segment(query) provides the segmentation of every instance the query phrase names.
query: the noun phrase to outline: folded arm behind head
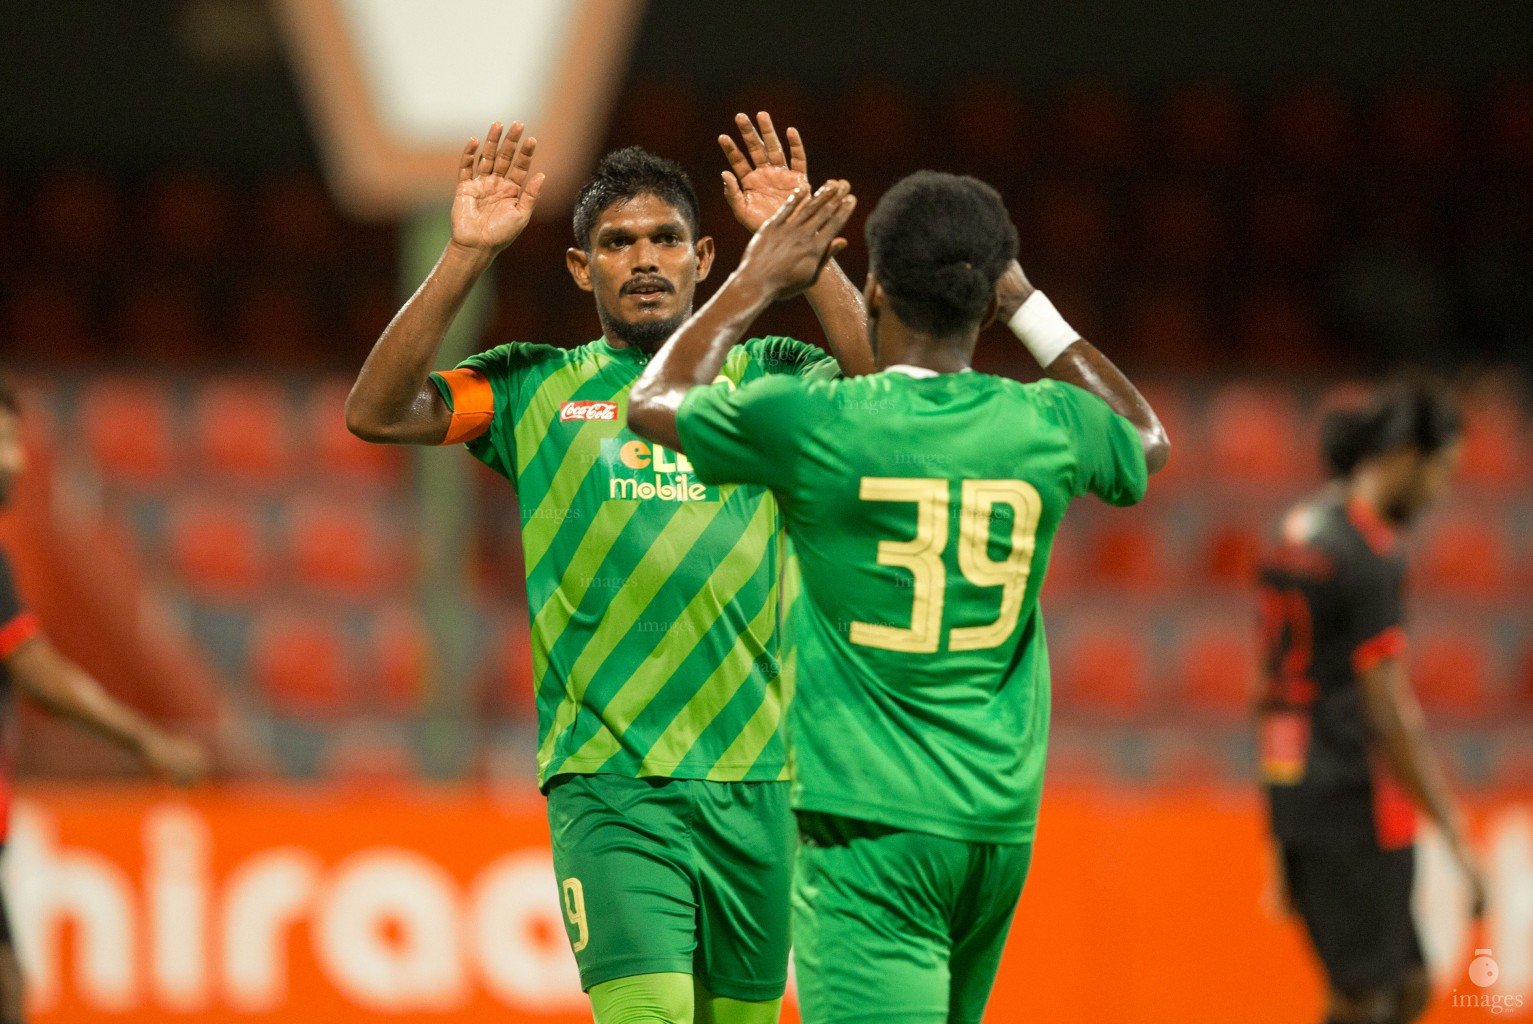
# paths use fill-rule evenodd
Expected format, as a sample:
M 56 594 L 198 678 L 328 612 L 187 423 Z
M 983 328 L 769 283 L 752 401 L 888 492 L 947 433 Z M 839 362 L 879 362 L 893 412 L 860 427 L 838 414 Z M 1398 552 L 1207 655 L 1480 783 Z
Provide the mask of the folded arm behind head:
M 1077 386 L 1103 399 L 1114 410 L 1137 428 L 1144 451 L 1148 472 L 1153 475 L 1163 468 L 1169 458 L 1170 442 L 1164 428 L 1153 410 L 1137 389 L 1105 355 L 1084 338 L 1077 338 L 1054 357 L 1043 370 L 1048 377 Z M 1019 263 L 1014 260 L 997 283 L 997 316 L 1010 323 L 1021 306 L 1038 291 L 1027 279 Z

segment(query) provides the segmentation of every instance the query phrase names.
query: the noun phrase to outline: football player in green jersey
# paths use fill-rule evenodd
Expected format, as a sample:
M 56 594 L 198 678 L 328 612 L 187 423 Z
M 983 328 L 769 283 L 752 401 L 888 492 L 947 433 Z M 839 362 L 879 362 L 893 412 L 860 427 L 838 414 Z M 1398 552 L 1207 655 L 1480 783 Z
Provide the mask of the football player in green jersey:
M 787 801 L 777 615 L 784 542 L 777 503 L 765 487 L 701 484 L 682 455 L 639 439 L 626 426 L 627 392 L 659 345 L 691 314 L 694 289 L 713 263 L 713 242 L 701 234 L 696 196 L 681 167 L 633 147 L 607 155 L 577 198 L 568 268 L 578 286 L 592 293 L 605 336 L 575 348 L 508 343 L 473 356 L 451 372 L 431 373 L 441 339 L 475 280 L 526 225 L 543 179 L 530 168 L 535 144 L 515 123 L 505 135 L 494 125 L 481 152 L 472 140 L 463 153 L 449 245 L 432 273 L 378 340 L 346 405 L 349 428 L 371 442 L 459 444 L 515 485 L 521 512 L 539 729 L 538 776 L 548 800 L 554 859 L 569 936 L 599 1024 L 775 1021 L 786 980 L 793 819 Z M 832 268 L 809 294 L 836 358 L 793 338 L 754 339 L 733 349 L 714 374 L 734 387 L 765 375 L 823 376 L 871 371 L 862 299 L 846 277 Z M 753 231 L 808 179 L 803 146 L 792 128 L 783 144 L 766 114 L 738 119 L 744 150 L 725 137 L 725 194 L 741 222 Z
M 922 172 L 896 184 L 867 221 L 869 339 L 881 372 L 846 380 L 763 379 L 732 389 L 711 384 L 728 353 L 765 307 L 806 287 L 835 250 L 854 201 L 840 182 L 794 197 L 754 236 L 740 265 L 714 297 L 669 340 L 630 393 L 629 423 L 641 436 L 686 454 L 700 482 L 768 485 L 778 497 L 797 556 L 802 590 L 793 609 L 786 673 L 797 685 L 789 715 L 792 797 L 801 836 L 791 901 L 800 1009 L 805 1024 L 979 1022 L 1031 858 L 1044 765 L 1050 702 L 1046 644 L 1037 599 L 1055 533 L 1070 499 L 1091 492 L 1115 506 L 1137 502 L 1169 453 L 1165 433 L 1136 389 L 1032 288 L 1016 262 L 1017 236 L 998 193 L 973 178 Z M 980 327 L 998 310 L 1033 352 L 1050 378 L 1028 385 L 970 370 Z

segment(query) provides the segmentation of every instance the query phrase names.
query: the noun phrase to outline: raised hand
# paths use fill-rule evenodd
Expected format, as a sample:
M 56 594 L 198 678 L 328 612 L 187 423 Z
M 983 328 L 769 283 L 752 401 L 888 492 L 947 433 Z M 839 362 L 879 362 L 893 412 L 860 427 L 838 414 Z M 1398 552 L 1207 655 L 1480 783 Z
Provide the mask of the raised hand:
M 997 310 L 997 319 L 1004 323 L 1010 320 L 1025 301 L 1036 289 L 1027 279 L 1018 260 L 1013 260 L 997 281 L 996 288 Z
M 809 288 L 829 261 L 847 245 L 846 240 L 837 235 L 847 222 L 856 204 L 848 183 L 842 180 L 828 182 L 809 197 L 803 189 L 792 191 L 779 209 L 761 226 L 746 249 L 736 274 L 759 282 L 776 301 L 789 298 Z
M 481 151 L 478 138 L 470 138 L 460 161 L 459 179 L 451 211 L 452 242 L 467 248 L 486 250 L 493 255 L 514 241 L 528 223 L 545 176 L 540 172 L 529 177 L 530 162 L 537 143 L 533 137 L 522 138 L 524 126 L 518 121 L 512 123 L 502 139 L 503 126 L 497 121 L 490 128 Z
M 719 135 L 719 141 L 731 169 L 722 173 L 726 199 L 739 222 L 754 233 L 784 204 L 795 189 L 809 190 L 807 159 L 797 128 L 788 127 L 786 135 L 789 150 L 785 153 L 768 113 L 762 110 L 757 116 L 759 130 L 744 113 L 736 114 L 735 122 L 745 146 L 744 153 L 729 135 Z

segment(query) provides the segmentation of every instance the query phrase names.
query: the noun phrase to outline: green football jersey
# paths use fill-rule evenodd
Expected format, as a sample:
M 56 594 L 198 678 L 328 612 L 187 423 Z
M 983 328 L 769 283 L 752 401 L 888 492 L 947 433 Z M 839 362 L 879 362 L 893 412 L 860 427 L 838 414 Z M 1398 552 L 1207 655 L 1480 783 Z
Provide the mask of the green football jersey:
M 784 541 L 778 504 L 766 487 L 699 482 L 687 458 L 641 440 L 626 427 L 626 398 L 649 358 L 636 348 L 616 348 L 601 339 L 572 350 L 525 344 L 502 344 L 432 378 L 455 413 L 449 444 L 465 436 L 470 453 L 515 485 L 521 514 L 539 733 L 537 760 L 540 785 L 562 773 L 603 773 L 733 781 L 786 778 L 779 648 L 778 582 Z M 764 338 L 735 347 L 720 374 L 720 385 L 733 387 L 769 374 L 834 377 L 836 362 L 813 346 L 788 338 Z
M 1118 506 L 1138 501 L 1148 485 L 1145 458 L 1136 429 L 1098 397 L 1051 379 L 1028 385 L 981 373 L 916 376 L 897 370 L 837 381 L 763 380 L 731 392 L 718 385 L 691 390 L 679 410 L 679 435 L 699 480 L 767 485 L 779 498 L 796 555 L 803 588 L 790 620 L 789 688 L 794 690 L 788 728 L 794 806 L 975 842 L 1025 842 L 1033 838 L 1044 770 L 1050 702 L 1047 651 L 1038 598 L 1053 540 L 1069 500 L 1089 491 Z

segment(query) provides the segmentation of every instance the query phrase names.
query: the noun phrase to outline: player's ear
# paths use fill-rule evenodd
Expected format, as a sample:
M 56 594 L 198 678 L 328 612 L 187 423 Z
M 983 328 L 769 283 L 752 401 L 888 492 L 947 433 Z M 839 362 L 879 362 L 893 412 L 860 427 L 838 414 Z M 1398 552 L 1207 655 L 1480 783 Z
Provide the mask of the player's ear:
M 863 293 L 864 305 L 870 313 L 884 305 L 884 292 L 871 269 L 867 276 Z
M 593 292 L 590 267 L 589 256 L 582 248 L 572 247 L 567 250 L 566 257 L 566 263 L 570 274 L 579 288 L 584 291 Z
M 696 281 L 702 281 L 708 277 L 715 258 L 715 249 L 714 240 L 709 236 L 702 236 L 694 245 L 697 261 L 697 268 Z
M 988 327 L 996 320 L 999 309 L 999 301 L 998 296 L 992 295 L 984 316 L 980 329 L 982 330 Z

